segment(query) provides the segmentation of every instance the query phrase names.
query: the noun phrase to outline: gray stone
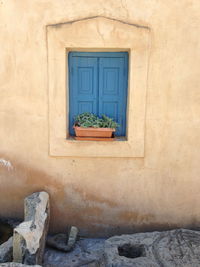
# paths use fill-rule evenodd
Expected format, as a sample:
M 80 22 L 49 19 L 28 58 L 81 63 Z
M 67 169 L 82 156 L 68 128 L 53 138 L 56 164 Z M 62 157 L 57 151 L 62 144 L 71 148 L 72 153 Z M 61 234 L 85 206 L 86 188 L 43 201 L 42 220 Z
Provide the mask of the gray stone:
M 47 245 L 51 247 L 65 252 L 69 252 L 70 250 L 67 245 L 67 235 L 65 234 L 55 234 L 57 235 L 49 236 L 47 238 Z
M 42 264 L 43 254 L 45 246 L 47 231 L 48 233 L 49 217 L 49 195 L 45 192 L 37 192 L 25 198 L 24 205 L 25 218 L 23 222 L 14 229 L 13 244 L 13 258 L 14 262 L 22 263 L 30 265 L 38 264 Z
M 67 252 L 71 251 L 74 247 L 77 239 L 78 233 L 78 228 L 74 226 L 73 225 L 70 229 L 68 236 L 68 239 L 66 234 L 57 234 L 52 236 L 48 236 L 47 239 L 47 245 L 53 248 L 55 248 L 62 251 Z
M 13 246 L 13 239 L 11 236 L 6 242 L 0 245 L 0 263 L 3 263 L 12 261 L 13 255 L 12 256 Z
M 136 267 L 173 267 L 177 266 L 182 267 L 196 267 L 200 266 L 200 232 L 196 231 L 181 229 L 162 232 L 143 233 L 130 235 L 115 236 L 106 240 L 105 244 L 104 255 L 105 266 L 110 267 L 129 267 L 127 266 Z
M 26 265 L 18 263 L 12 262 L 6 262 L 8 263 L 4 263 L 0 264 L 1 267 L 43 267 L 40 265 Z
M 75 247 L 72 251 L 67 253 L 47 247 L 45 251 L 44 258 L 43 267 L 76 267 L 80 266 L 83 267 L 96 267 L 103 266 L 100 264 L 103 256 L 103 251 L 105 240 L 106 239 L 80 238 L 76 243 Z
M 70 250 L 72 250 L 74 248 L 78 235 L 78 228 L 74 226 L 73 225 L 70 229 L 68 237 L 68 240 L 67 245 Z
M 80 267 L 104 267 L 101 263 L 94 261 L 93 262 L 86 264 L 85 264 Z

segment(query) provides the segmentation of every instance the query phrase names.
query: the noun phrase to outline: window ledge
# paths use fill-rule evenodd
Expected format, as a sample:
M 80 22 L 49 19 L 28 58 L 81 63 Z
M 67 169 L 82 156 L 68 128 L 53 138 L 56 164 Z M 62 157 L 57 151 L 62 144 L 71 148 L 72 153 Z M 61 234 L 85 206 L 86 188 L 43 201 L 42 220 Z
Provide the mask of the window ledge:
M 50 155 L 53 156 L 79 157 L 143 157 L 144 153 L 143 148 L 140 144 L 142 142 L 138 141 L 138 145 L 134 147 L 134 142 L 132 142 L 123 137 L 111 142 L 109 141 L 84 141 L 76 140 L 73 138 L 65 139 L 67 138 L 56 138 L 56 140 L 51 140 L 52 145 L 50 147 Z
M 112 141 L 108 141 L 104 140 L 106 141 L 100 140 L 101 141 L 91 140 L 76 140 L 74 136 L 71 136 L 66 139 L 67 141 L 78 142 L 87 142 L 85 141 L 92 142 L 114 142 L 118 141 L 116 142 L 123 141 L 127 141 L 127 138 L 123 136 L 114 137 Z

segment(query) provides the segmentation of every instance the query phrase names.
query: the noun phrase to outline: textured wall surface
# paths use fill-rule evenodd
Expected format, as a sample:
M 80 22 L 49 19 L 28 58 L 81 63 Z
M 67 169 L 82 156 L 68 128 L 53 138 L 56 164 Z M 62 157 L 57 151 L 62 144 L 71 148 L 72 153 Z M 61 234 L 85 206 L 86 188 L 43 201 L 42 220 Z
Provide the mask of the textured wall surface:
M 60 231 L 72 224 L 78 226 L 84 235 L 109 235 L 118 233 L 177 227 L 198 227 L 200 223 L 199 201 L 200 173 L 200 46 L 199 38 L 200 30 L 200 2 L 196 0 L 150 0 L 100 0 L 96 1 L 90 0 L 45 0 L 25 1 L 0 0 L 0 7 L 0 132 L 0 216 L 10 216 L 23 217 L 23 198 L 32 192 L 45 190 L 50 194 L 51 204 L 51 231 Z M 104 16 L 132 23 L 147 26 L 151 29 L 151 46 L 148 79 L 145 131 L 145 158 L 108 158 L 54 157 L 49 156 L 48 135 L 48 90 L 46 25 L 60 23 L 92 16 Z

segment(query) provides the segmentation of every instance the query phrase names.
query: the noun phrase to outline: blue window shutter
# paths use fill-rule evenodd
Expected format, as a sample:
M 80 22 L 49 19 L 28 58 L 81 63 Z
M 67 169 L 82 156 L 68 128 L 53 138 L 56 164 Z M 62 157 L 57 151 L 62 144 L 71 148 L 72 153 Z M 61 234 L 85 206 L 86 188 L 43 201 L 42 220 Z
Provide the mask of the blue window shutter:
M 99 116 L 104 114 L 112 118 L 118 122 L 120 126 L 116 132 L 116 136 L 126 136 L 126 117 L 127 95 L 128 67 L 128 52 L 70 52 L 69 55 L 69 125 L 70 123 L 69 129 L 70 135 L 74 135 L 73 125 L 74 123 L 74 117 L 79 114 L 85 112 L 90 112 Z
M 73 125 L 74 123 L 74 117 L 79 114 L 85 112 L 89 112 L 97 114 L 97 105 L 98 97 L 97 99 L 98 87 L 98 62 L 97 58 L 81 57 L 77 56 L 72 52 L 69 56 L 69 63 L 70 81 L 69 88 L 70 86 L 69 97 L 70 101 L 69 106 L 69 114 L 70 130 L 69 128 L 70 135 L 74 135 Z
M 126 131 L 125 127 L 126 117 L 126 109 L 127 87 L 127 62 L 126 57 L 117 57 L 118 56 L 110 58 L 109 57 L 105 58 L 100 58 L 99 61 L 99 114 L 104 114 L 112 118 L 119 123 L 119 127 L 116 132 L 116 136 L 124 136 Z

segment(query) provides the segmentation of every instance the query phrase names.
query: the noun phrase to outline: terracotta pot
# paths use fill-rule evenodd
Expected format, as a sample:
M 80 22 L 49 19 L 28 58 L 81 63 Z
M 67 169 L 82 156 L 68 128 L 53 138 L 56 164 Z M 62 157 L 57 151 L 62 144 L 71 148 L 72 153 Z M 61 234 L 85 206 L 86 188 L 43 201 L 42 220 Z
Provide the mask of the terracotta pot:
M 111 128 L 91 128 L 93 127 L 86 128 L 82 127 L 74 126 L 75 133 L 77 137 L 100 137 L 104 138 L 105 137 L 110 138 L 112 137 L 112 133 L 115 132 L 115 129 Z

